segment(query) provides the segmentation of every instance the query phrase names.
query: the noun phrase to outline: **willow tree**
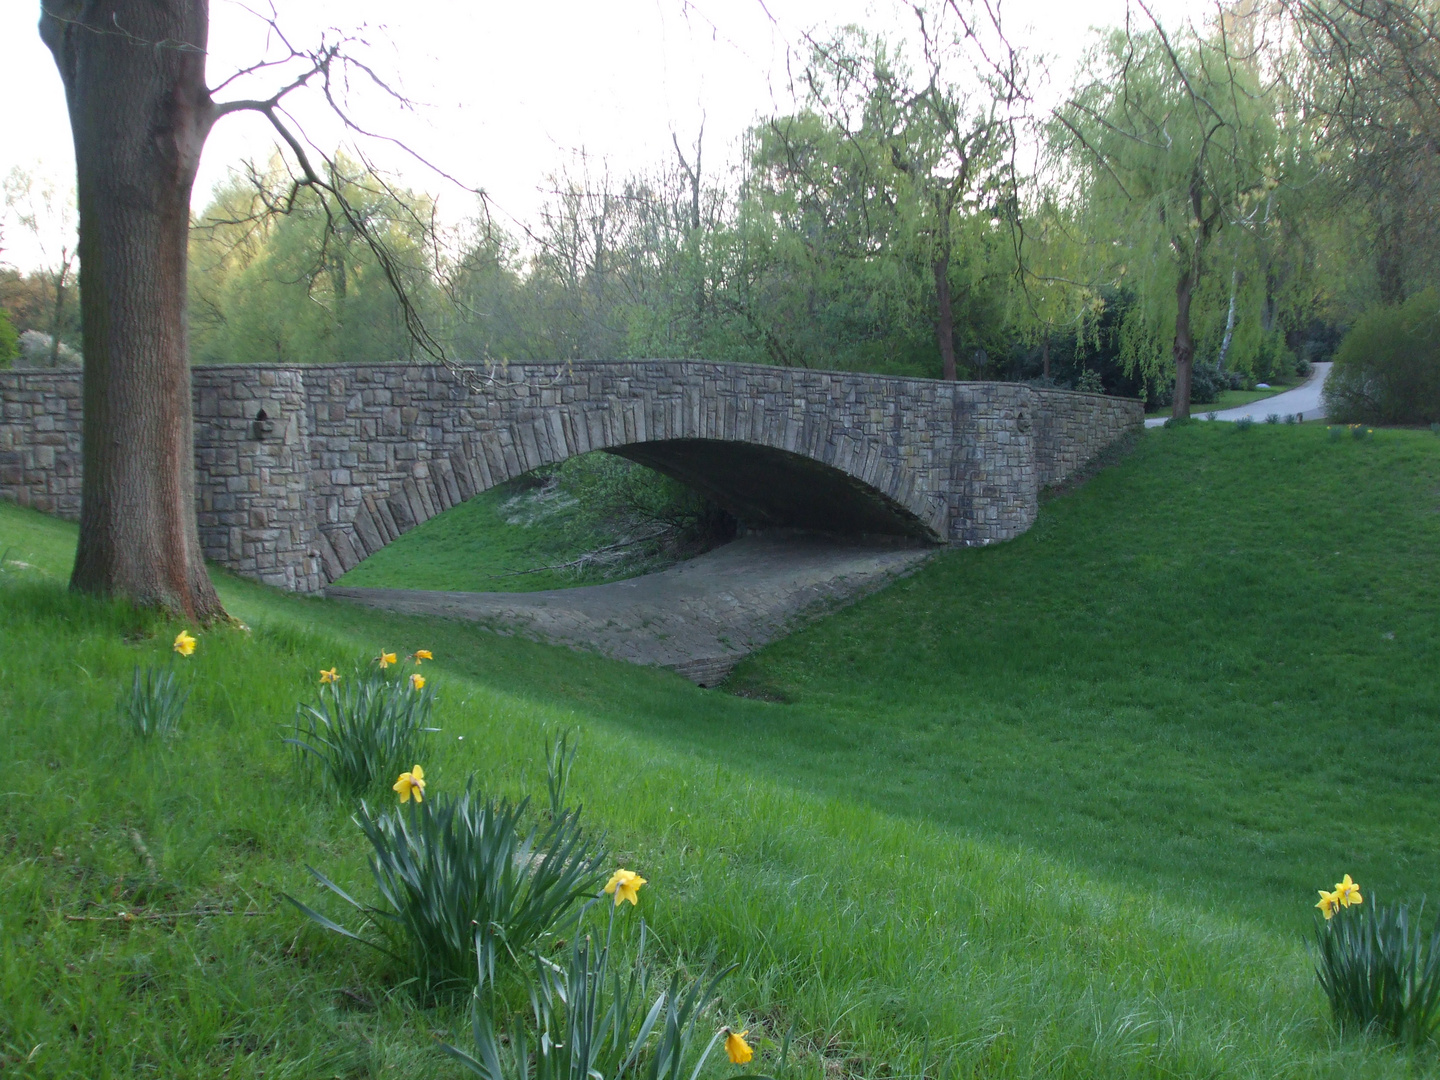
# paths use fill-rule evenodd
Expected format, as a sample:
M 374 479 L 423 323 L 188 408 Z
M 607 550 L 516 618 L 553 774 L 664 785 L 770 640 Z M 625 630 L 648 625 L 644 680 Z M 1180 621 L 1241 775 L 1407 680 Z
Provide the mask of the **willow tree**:
M 1081 206 L 1088 230 L 1115 265 L 1143 283 L 1154 274 L 1169 279 L 1167 309 L 1173 313 L 1172 354 L 1175 380 L 1172 416 L 1189 417 L 1195 343 L 1191 309 L 1211 266 L 1214 244 L 1222 229 L 1242 219 L 1257 196 L 1275 182 L 1273 117 L 1248 57 L 1235 55 L 1222 25 L 1203 32 L 1191 26 L 1181 41 L 1152 18 L 1148 28 L 1112 32 L 1088 58 L 1085 78 L 1056 114 L 1051 150 Z
M 796 179 L 817 185 L 829 205 L 846 205 L 850 219 L 844 226 L 868 249 L 899 251 L 922 266 L 930 287 L 935 337 L 944 379 L 956 379 L 957 273 L 963 273 L 961 254 L 976 256 L 985 246 L 989 223 L 1014 204 L 1017 181 L 1013 166 L 1017 118 L 1026 106 L 1028 68 L 1003 35 L 997 7 L 953 1 L 930 12 L 917 6 L 917 35 L 908 50 L 853 28 L 813 45 L 811 60 L 804 73 L 804 102 L 809 110 L 829 122 L 838 151 L 825 168 L 797 174 Z
M 273 52 L 220 84 L 263 73 L 289 80 L 267 97 L 218 102 L 206 80 L 209 0 L 42 0 L 38 31 L 55 59 L 65 90 L 76 161 L 83 350 L 83 471 L 80 531 L 71 588 L 122 597 L 208 622 L 226 615 L 203 565 L 195 514 L 191 394 L 187 332 L 187 253 L 192 189 L 204 142 L 217 119 L 244 110 L 265 116 L 292 157 L 296 175 L 285 203 L 306 187 L 327 192 L 337 213 L 375 252 L 383 271 L 402 298 L 406 325 L 423 345 L 443 357 L 404 295 L 402 270 L 375 231 L 327 177 L 326 161 L 317 169 L 281 106 L 288 94 L 315 82 L 346 123 L 343 89 L 332 77 L 358 39 L 332 35 L 312 50 L 294 49 L 272 21 Z M 355 72 L 378 82 L 370 67 L 358 64 Z

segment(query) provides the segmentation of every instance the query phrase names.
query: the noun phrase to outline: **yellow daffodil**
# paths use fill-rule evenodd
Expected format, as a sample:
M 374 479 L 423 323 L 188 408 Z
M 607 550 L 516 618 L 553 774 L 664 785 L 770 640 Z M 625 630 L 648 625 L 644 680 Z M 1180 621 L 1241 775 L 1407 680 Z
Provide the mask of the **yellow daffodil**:
M 395 653 L 388 653 L 382 652 L 378 658 L 379 667 L 383 670 L 389 666 L 397 662 L 397 657 Z
M 320 670 L 320 680 L 321 684 L 332 684 L 338 682 L 340 678 L 337 668 L 332 667 L 330 670 Z
M 1326 920 L 1330 920 L 1339 906 L 1339 902 L 1337 894 L 1320 890 L 1319 892 L 1320 898 L 1319 902 L 1315 905 L 1322 913 Z
M 413 689 L 418 691 L 424 688 L 426 682 L 425 677 L 417 673 L 410 674 L 410 684 Z
M 627 900 L 633 905 L 638 904 L 638 892 L 640 887 L 646 884 L 646 879 L 631 871 L 624 869 L 618 869 L 611 877 L 603 890 L 605 894 L 613 894 L 615 906 L 619 906 L 622 901 Z
M 1335 885 L 1334 897 L 1339 904 L 1345 907 L 1363 903 L 1363 898 L 1357 884 L 1353 882 L 1350 874 L 1345 874 L 1343 881 Z
M 417 665 L 424 660 L 433 660 L 433 655 L 430 650 L 420 649 L 413 654 L 413 658 Z
M 183 630 L 177 636 L 174 641 L 173 646 L 174 651 L 179 654 L 187 657 L 193 654 L 196 648 L 198 640 Z
M 425 780 L 423 770 L 417 763 L 410 771 L 401 774 L 392 788 L 398 793 L 400 803 L 406 803 L 413 797 L 417 804 L 423 801 L 423 795 L 425 787 Z
M 725 1041 L 725 1051 L 731 1063 L 738 1065 L 746 1064 L 753 1058 L 753 1050 L 746 1041 L 745 1037 L 749 1030 L 737 1032 L 729 1029 Z

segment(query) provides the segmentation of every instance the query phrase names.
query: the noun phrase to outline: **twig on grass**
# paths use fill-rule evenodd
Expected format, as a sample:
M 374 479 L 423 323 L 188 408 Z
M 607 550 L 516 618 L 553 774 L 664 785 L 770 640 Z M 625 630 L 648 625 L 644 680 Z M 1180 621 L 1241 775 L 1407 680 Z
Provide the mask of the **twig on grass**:
M 203 908 L 182 912 L 148 913 L 121 912 L 112 916 L 92 916 L 65 914 L 65 921 L 102 923 L 117 922 L 141 922 L 174 921 L 189 917 L 225 916 L 248 917 L 259 917 L 273 914 L 275 910 L 258 910 L 248 909 L 240 911 L 229 910 L 222 908 Z

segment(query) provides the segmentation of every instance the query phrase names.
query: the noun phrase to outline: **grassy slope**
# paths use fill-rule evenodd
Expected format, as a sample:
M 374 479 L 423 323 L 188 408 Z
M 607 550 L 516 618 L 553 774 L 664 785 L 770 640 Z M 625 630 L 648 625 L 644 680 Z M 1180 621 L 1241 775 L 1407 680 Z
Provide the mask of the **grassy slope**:
M 484 493 L 416 527 L 352 569 L 336 583 L 351 587 L 386 587 L 485 592 L 523 592 L 581 586 L 619 580 L 668 568 L 683 556 L 672 553 L 629 548 L 618 561 L 582 569 L 541 569 L 566 564 L 586 553 L 626 540 L 623 527 L 587 524 L 572 498 L 549 489 L 506 484 Z
M 394 1069 L 448 1075 L 426 1041 L 455 1017 L 411 1008 L 383 965 L 314 932 L 289 913 L 140 925 L 65 921 L 79 911 L 178 910 L 208 899 L 271 908 L 276 887 L 311 895 L 300 863 L 320 863 L 363 892 L 363 860 L 345 813 L 299 790 L 275 736 L 319 666 L 386 647 L 435 647 L 445 729 L 426 768 L 445 786 L 474 771 L 493 789 L 535 790 L 542 725 L 574 723 L 586 737 L 575 789 L 651 885 L 642 906 L 670 948 L 747 957 L 730 986 L 726 1014 L 763 1032 L 761 1054 L 794 1023 L 805 1075 L 916 1073 L 926 1045 L 931 1076 L 1419 1076 L 1435 1062 L 1331 1035 L 1299 940 L 1312 890 L 1346 871 L 1388 895 L 1437 892 L 1436 813 L 1440 440 L 1401 432 L 1329 444 L 1320 430 L 1197 426 L 1152 434 L 1126 463 L 1045 510 L 1034 531 L 1012 545 L 945 555 L 913 578 L 749 660 L 737 678 L 788 705 L 699 691 L 673 677 L 540 646 L 222 583 L 228 605 L 257 629 L 204 635 L 186 736 L 171 750 L 131 746 L 105 716 L 137 653 L 160 655 L 173 628 L 24 579 L 0 589 L 0 735 L 13 765 L 3 811 L 7 853 L 0 891 L 0 1052 L 20 1075 L 367 1076 Z M 71 529 L 0 506 L 0 551 L 63 574 Z M 158 859 L 160 885 L 143 874 L 131 829 Z
M 550 570 L 518 575 L 518 571 L 562 563 L 577 556 L 585 545 L 572 542 L 565 529 L 574 512 L 561 499 L 539 500 L 535 489 L 516 490 L 509 485 L 495 488 L 420 525 L 344 575 L 338 584 L 355 587 L 379 586 L 468 591 L 529 591 L 577 585 L 574 575 Z

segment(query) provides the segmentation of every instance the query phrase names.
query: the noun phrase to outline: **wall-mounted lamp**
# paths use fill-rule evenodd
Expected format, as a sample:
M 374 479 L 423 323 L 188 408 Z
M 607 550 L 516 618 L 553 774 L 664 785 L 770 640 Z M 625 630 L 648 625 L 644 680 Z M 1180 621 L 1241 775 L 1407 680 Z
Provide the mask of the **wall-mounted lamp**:
M 266 412 L 263 408 L 258 411 L 252 425 L 252 437 L 254 441 L 262 441 L 274 431 L 274 422 L 270 420 Z

